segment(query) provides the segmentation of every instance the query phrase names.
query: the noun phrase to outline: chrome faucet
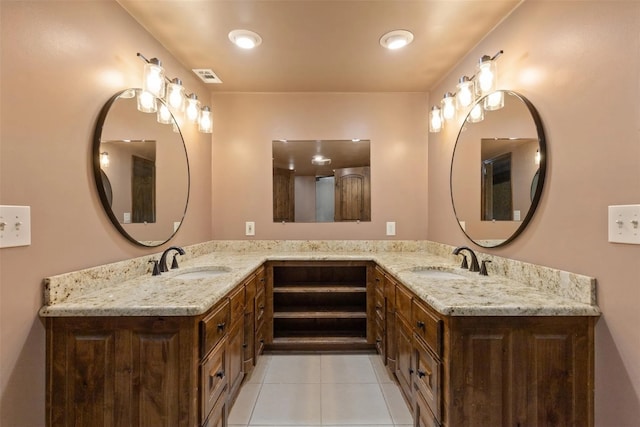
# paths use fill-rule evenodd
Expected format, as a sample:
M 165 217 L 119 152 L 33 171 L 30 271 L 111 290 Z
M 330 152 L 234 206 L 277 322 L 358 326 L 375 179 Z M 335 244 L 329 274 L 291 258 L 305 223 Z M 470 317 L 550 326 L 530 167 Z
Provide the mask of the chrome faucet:
M 474 272 L 479 272 L 480 268 L 476 254 L 475 254 L 471 248 L 464 246 L 460 246 L 462 247 L 457 247 L 451 252 L 455 255 L 459 255 L 461 251 L 465 250 L 468 251 L 468 252 L 471 257 L 471 264 L 469 267 L 469 271 Z M 464 263 L 466 259 L 462 262 L 464 266 Z
M 185 255 L 185 250 L 180 247 L 175 246 L 171 246 L 164 251 L 160 259 L 159 264 L 159 268 L 160 272 L 166 272 L 168 271 L 166 259 L 169 252 L 173 250 L 177 251 L 181 255 Z M 176 258 L 177 254 L 174 256 L 171 268 L 173 269 L 178 268 L 178 264 Z

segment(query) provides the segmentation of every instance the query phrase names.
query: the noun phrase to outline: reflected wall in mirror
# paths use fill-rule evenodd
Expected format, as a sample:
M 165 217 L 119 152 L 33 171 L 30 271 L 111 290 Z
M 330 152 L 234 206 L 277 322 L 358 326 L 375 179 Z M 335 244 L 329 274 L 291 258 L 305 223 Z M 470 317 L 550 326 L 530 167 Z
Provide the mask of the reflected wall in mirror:
M 116 228 L 129 240 L 142 246 L 159 246 L 172 238 L 182 223 L 186 210 L 189 192 L 189 169 L 186 148 L 175 119 L 169 124 L 159 124 L 154 113 L 143 113 L 137 110 L 135 94 L 136 89 L 128 89 L 114 95 L 104 106 L 98 119 L 93 144 L 93 162 L 96 187 L 105 211 Z
M 503 91 L 505 96 L 504 108 L 494 111 L 486 111 L 484 120 L 477 123 L 463 122 L 454 150 L 450 178 L 452 203 L 456 217 L 461 228 L 470 240 L 482 247 L 497 247 L 510 242 L 522 232 L 530 220 L 538 203 L 543 188 L 546 166 L 546 145 L 544 131 L 538 113 L 528 100 L 515 92 Z
M 273 222 L 326 222 L 371 221 L 370 156 L 370 140 L 277 140 L 272 142 L 273 172 Z

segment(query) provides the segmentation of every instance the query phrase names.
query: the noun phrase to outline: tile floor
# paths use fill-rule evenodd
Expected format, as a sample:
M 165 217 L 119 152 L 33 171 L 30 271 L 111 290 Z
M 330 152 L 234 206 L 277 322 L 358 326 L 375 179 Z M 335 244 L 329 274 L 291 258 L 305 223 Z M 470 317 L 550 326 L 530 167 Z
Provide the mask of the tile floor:
M 262 355 L 251 375 L 246 381 L 229 415 L 229 427 L 285 426 L 290 427 L 315 426 L 397 426 L 408 427 L 412 425 L 412 417 L 398 387 L 393 381 L 378 355 L 341 355 L 327 354 L 293 355 Z

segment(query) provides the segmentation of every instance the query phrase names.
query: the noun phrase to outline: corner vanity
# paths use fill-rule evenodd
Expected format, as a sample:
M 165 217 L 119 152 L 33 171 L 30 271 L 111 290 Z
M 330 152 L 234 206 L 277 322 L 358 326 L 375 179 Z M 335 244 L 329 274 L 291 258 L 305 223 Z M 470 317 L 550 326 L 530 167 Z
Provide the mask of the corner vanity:
M 460 268 L 449 246 L 425 242 L 271 242 L 210 242 L 189 248 L 179 269 L 151 277 L 148 256 L 45 279 L 45 305 L 41 311 L 47 330 L 47 426 L 85 425 L 222 426 L 244 382 L 263 351 L 376 351 L 397 380 L 417 426 L 502 426 L 593 425 L 593 329 L 600 313 L 595 303 L 595 279 L 485 255 L 492 263 L 488 277 Z

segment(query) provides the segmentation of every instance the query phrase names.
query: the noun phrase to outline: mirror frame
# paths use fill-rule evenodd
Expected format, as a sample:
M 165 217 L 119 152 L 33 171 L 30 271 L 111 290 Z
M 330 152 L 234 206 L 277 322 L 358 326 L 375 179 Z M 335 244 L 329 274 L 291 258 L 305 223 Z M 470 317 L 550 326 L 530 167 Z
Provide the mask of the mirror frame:
M 185 142 L 180 129 L 174 117 L 174 122 L 178 129 L 178 135 L 182 143 L 185 155 L 187 178 L 187 184 L 185 205 L 183 214 L 179 225 L 168 238 L 157 244 L 146 244 L 138 240 L 126 231 L 113 212 L 111 205 L 110 199 L 105 190 L 102 180 L 102 174 L 104 173 L 100 164 L 100 151 L 101 139 L 105 122 L 112 105 L 123 94 L 128 91 L 137 90 L 137 88 L 129 88 L 115 93 L 105 104 L 100 111 L 94 133 L 91 155 L 92 159 L 93 172 L 95 184 L 103 209 L 114 226 L 127 240 L 139 246 L 146 247 L 158 247 L 170 241 L 176 234 L 181 227 L 184 221 L 189 203 L 190 191 L 190 168 L 188 155 Z M 150 114 L 148 113 L 139 113 L 142 114 Z
M 542 194 L 546 175 L 547 152 L 546 145 L 546 137 L 540 116 L 534 105 L 524 96 L 516 92 L 508 90 L 501 90 L 507 96 L 513 96 L 520 100 L 527 108 L 534 122 L 538 137 L 540 156 L 540 161 L 538 171 L 538 182 L 528 211 L 520 225 L 511 235 L 511 236 L 500 243 L 492 246 L 484 245 L 475 240 L 465 231 L 460 223 L 456 210 L 453 194 L 453 167 L 455 158 L 455 154 L 463 129 L 467 122 L 472 106 L 460 127 L 452 155 L 450 170 L 450 193 L 451 201 L 455 217 L 459 227 L 464 234 L 470 241 L 479 246 L 485 248 L 495 248 L 507 245 L 520 235 L 528 225 L 536 210 Z M 474 105 L 484 102 L 486 96 L 477 100 Z

